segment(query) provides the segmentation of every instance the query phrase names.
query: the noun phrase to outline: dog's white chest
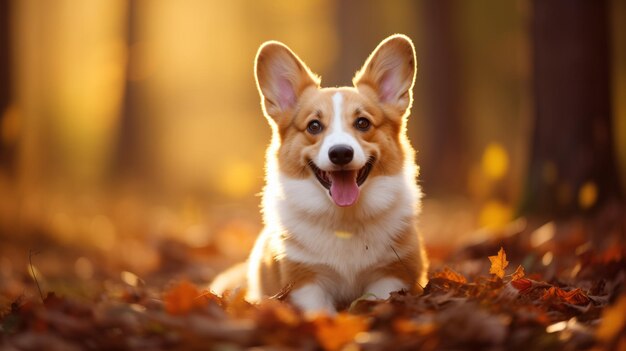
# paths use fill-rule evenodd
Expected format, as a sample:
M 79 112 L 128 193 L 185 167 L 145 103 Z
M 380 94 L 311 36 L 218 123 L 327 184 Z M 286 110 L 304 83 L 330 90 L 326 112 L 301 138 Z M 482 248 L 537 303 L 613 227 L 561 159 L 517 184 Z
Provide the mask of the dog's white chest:
M 349 218 L 340 215 L 329 202 L 324 193 L 319 191 L 316 184 L 309 181 L 281 179 L 281 183 L 286 193 L 299 194 L 301 198 L 283 197 L 277 203 L 280 225 L 283 232 L 294 239 L 295 243 L 284 245 L 284 253 L 290 260 L 315 265 L 325 265 L 336 271 L 348 282 L 353 280 L 363 270 L 388 263 L 397 258 L 392 247 L 393 240 L 410 226 L 418 197 L 406 183 L 401 175 L 397 177 L 381 177 L 372 181 L 368 188 L 364 190 L 360 201 L 360 212 Z
M 314 235 L 297 235 L 298 245 L 286 245 L 285 249 L 287 257 L 292 260 L 313 265 L 321 265 L 328 266 L 341 275 L 344 280 L 348 282 L 353 281 L 358 274 L 371 267 L 389 262 L 392 256 L 391 241 L 388 236 L 382 235 L 378 238 L 370 233 L 360 232 L 352 232 L 345 230 L 337 230 L 328 229 L 318 232 Z

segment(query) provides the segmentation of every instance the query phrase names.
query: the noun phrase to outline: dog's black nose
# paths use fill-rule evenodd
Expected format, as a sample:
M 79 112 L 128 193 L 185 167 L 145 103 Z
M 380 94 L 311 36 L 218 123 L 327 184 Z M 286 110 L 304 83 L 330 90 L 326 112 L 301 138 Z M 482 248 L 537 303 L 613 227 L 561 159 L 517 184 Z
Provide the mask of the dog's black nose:
M 329 157 L 332 163 L 339 165 L 345 165 L 352 161 L 354 152 L 350 146 L 346 145 L 334 145 L 329 150 Z

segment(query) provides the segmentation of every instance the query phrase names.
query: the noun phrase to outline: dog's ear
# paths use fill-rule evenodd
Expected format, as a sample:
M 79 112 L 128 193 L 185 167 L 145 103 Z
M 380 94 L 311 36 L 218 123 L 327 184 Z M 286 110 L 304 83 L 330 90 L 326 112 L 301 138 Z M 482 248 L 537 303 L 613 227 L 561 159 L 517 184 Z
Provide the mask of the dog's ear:
M 354 86 L 359 90 L 369 88 L 375 92 L 379 101 L 385 109 L 391 108 L 395 115 L 404 116 L 412 102 L 412 92 L 416 71 L 415 49 L 410 39 L 406 35 L 395 34 L 382 41 L 369 57 L 362 68 L 358 71 L 353 79 Z
M 255 62 L 255 72 L 258 90 L 261 96 L 263 108 L 267 115 L 278 122 L 279 117 L 288 112 L 293 110 L 297 103 L 300 96 L 305 89 L 312 87 L 319 87 L 319 78 L 311 72 L 307 66 L 285 45 L 279 42 L 273 41 L 269 41 L 260 46 Z

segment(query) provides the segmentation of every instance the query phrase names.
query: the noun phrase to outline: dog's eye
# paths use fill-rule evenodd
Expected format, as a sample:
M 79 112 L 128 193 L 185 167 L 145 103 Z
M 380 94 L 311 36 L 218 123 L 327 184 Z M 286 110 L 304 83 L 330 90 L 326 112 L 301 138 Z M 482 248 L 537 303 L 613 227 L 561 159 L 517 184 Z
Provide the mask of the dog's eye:
M 318 120 L 313 120 L 307 124 L 307 130 L 309 133 L 314 135 L 320 133 L 323 129 L 323 127 L 320 121 Z
M 371 123 L 368 119 L 364 117 L 361 117 L 357 119 L 354 124 L 355 128 L 361 131 L 366 131 L 370 129 Z

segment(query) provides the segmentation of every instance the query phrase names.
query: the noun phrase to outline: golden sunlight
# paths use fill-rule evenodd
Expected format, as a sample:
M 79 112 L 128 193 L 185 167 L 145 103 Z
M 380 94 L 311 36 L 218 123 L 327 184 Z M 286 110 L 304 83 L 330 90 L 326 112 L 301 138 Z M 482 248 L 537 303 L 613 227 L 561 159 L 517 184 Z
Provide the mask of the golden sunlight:
M 508 169 L 509 163 L 508 155 L 506 151 L 502 145 L 498 143 L 493 142 L 488 144 L 483 153 L 482 160 L 482 169 L 484 174 L 489 178 L 493 180 L 497 180 L 502 178 L 506 173 Z
M 478 221 L 480 226 L 485 228 L 494 229 L 501 229 L 508 223 L 512 220 L 513 216 L 513 211 L 511 207 L 497 200 L 490 200 L 483 206 L 480 212 Z

